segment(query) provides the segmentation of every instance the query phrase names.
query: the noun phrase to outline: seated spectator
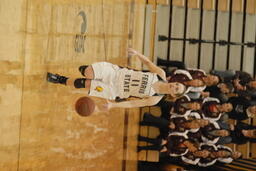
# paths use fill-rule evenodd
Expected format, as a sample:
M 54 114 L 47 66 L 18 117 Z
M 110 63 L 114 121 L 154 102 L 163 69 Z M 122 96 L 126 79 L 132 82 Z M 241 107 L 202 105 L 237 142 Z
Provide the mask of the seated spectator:
M 202 80 L 198 79 L 193 79 L 193 78 L 190 73 L 186 70 L 182 70 L 178 69 L 171 72 L 169 76 L 167 78 L 168 82 L 177 82 L 181 83 L 187 87 L 187 91 L 186 92 L 192 91 L 195 92 L 199 92 L 203 91 L 206 87 L 205 83 Z
M 182 117 L 175 117 L 177 118 L 172 118 L 170 121 L 171 126 L 172 124 L 172 129 L 170 126 L 170 132 L 186 132 L 184 131 L 193 132 L 197 132 L 201 127 L 205 127 L 209 122 L 208 120 L 200 119 L 196 119 L 190 120 L 186 118 Z
M 218 154 L 214 154 L 218 156 L 218 161 L 224 163 L 230 163 L 234 160 L 240 158 L 242 155 L 242 153 L 237 151 L 234 151 L 230 148 L 226 146 L 220 145 L 218 145 L 217 148 L 218 148 L 218 152 L 215 152 Z
M 249 125 L 245 123 L 241 122 L 238 122 L 234 127 L 230 134 L 231 140 L 232 138 L 231 142 L 237 144 L 244 144 L 248 142 L 256 142 L 256 126 Z
M 176 115 L 178 116 L 183 115 L 187 116 L 186 115 L 190 114 L 191 111 L 197 111 L 201 110 L 201 103 L 200 101 L 192 100 L 187 96 L 185 94 L 184 96 L 178 99 L 174 102 L 172 107 L 170 111 L 170 114 L 172 115 Z
M 202 127 L 206 126 L 209 122 L 208 120 L 200 119 L 200 115 L 197 113 L 193 112 L 190 116 L 184 117 L 174 117 L 169 120 L 159 117 L 155 117 L 155 116 L 149 113 L 145 113 L 143 119 L 144 120 L 140 122 L 140 125 L 152 126 L 157 127 L 161 130 L 163 130 L 160 132 L 167 132 L 167 130 L 171 132 L 183 132 L 187 131 L 196 132 L 201 127 Z
M 222 105 L 218 99 L 214 98 L 212 98 L 208 97 L 203 100 L 202 109 L 202 114 L 204 119 L 208 119 L 214 121 L 219 120 L 221 116 L 224 112 L 230 112 L 233 108 L 232 104 L 230 103 L 223 103 Z
M 167 71 L 169 67 L 177 67 L 179 70 L 188 71 L 192 77 L 193 80 L 200 80 L 200 84 L 206 86 L 210 86 L 215 85 L 220 82 L 220 80 L 218 76 L 210 74 L 206 74 L 205 71 L 204 71 L 200 69 L 190 69 L 186 68 L 184 63 L 180 61 L 171 61 L 165 60 L 158 58 L 157 61 L 157 65 L 160 66 L 165 66 Z M 193 87 L 197 87 L 199 86 L 195 86 Z
M 187 116 L 192 111 L 200 111 L 201 109 L 201 101 L 199 100 L 189 100 L 191 99 L 187 96 L 185 95 L 180 98 L 173 102 L 174 101 L 169 101 L 165 99 L 161 100 L 157 105 L 158 106 L 161 108 L 161 113 L 163 114 L 160 116 L 166 119 L 169 119 L 171 113 L 171 115 L 183 116 Z
M 250 101 L 247 99 L 243 97 L 232 97 L 227 101 L 233 105 L 233 109 L 229 112 L 228 111 L 229 117 L 229 118 L 237 120 L 244 120 L 255 116 L 256 114 L 256 105 L 251 105 Z
M 217 147 L 215 145 L 211 144 L 208 145 L 208 144 L 201 143 L 197 151 L 191 152 L 189 152 L 185 154 L 181 157 L 184 162 L 190 164 L 197 165 L 203 167 L 205 167 L 213 165 L 217 160 L 217 158 L 216 157 L 211 155 L 212 152 L 217 151 Z
M 256 96 L 256 82 L 249 73 L 242 71 L 236 71 L 232 70 L 224 71 L 212 70 L 211 73 L 220 76 L 224 81 L 225 82 L 229 82 L 233 84 L 235 89 L 235 92 L 240 96 L 242 96 L 246 98 L 255 98 Z
M 205 85 L 205 86 L 209 87 L 207 86 L 212 86 L 217 85 L 220 81 L 219 77 L 215 75 L 210 74 L 206 74 L 205 71 L 204 71 L 201 69 L 187 69 L 188 71 L 191 75 L 193 79 L 197 79 L 202 80 Z
M 181 116 L 186 116 L 190 114 L 192 110 L 193 111 L 199 111 L 202 113 L 203 119 L 215 120 L 219 120 L 221 116 L 224 112 L 230 112 L 232 109 L 232 104 L 228 103 L 223 103 L 223 104 L 217 99 L 208 97 L 202 100 L 203 99 L 197 100 L 189 100 L 191 99 L 187 96 L 184 96 L 176 101 L 168 104 L 170 105 L 168 109 L 169 110 L 171 111 L 169 112 L 172 115 Z M 164 111 L 164 115 L 166 115 L 165 113 L 168 113 L 168 111 L 166 110 L 161 110 Z M 165 106 L 169 106 L 167 105 L 165 104 Z M 165 116 L 165 118 L 168 117 L 166 116 Z
M 202 134 L 200 130 L 200 128 L 198 131 L 194 132 L 187 132 L 187 134 L 188 138 L 192 140 L 198 144 L 202 143 L 203 142 L 202 138 Z
M 204 91 L 207 92 L 209 92 L 209 96 L 212 97 L 219 99 L 221 103 L 222 102 L 223 103 L 228 101 L 229 97 L 234 96 L 234 89 L 232 84 L 230 83 L 219 83 L 218 85 L 214 86 L 207 87 Z
M 202 138 L 203 142 L 207 143 L 216 144 L 227 144 L 231 142 L 230 131 L 225 129 L 222 129 L 217 122 L 212 122 L 207 125 L 207 126 L 200 128 L 200 130 L 202 134 Z
M 166 153 L 166 155 L 174 157 L 181 156 L 185 154 L 190 151 L 194 152 L 195 151 L 197 150 L 197 145 L 191 140 L 186 136 L 186 134 L 173 133 L 169 135 L 166 140 L 164 139 L 158 139 L 160 138 L 155 139 L 139 136 L 139 141 L 145 141 L 154 145 L 146 146 L 138 146 L 138 151 L 145 150 L 157 150 L 163 153 Z
M 236 96 L 238 95 L 234 93 L 234 88 L 232 84 L 230 83 L 219 83 L 219 84 L 212 86 L 206 87 L 206 89 L 202 92 L 191 92 L 187 93 L 187 97 L 188 96 L 192 99 L 198 99 L 202 98 L 211 97 L 219 99 L 221 103 L 227 102 L 230 97 Z
M 220 145 L 218 146 L 206 144 L 201 144 L 199 148 L 201 150 L 207 150 L 210 152 L 208 156 L 206 157 L 201 157 L 198 163 L 198 166 L 205 167 L 210 166 L 217 162 L 217 161 L 227 163 L 229 163 L 236 159 L 241 157 L 241 153 L 239 152 L 233 151 L 229 148 L 225 146 Z
M 242 71 L 229 70 L 225 71 L 215 70 L 213 70 L 209 73 L 216 75 L 217 75 L 222 78 L 224 82 L 234 82 L 234 85 L 236 89 L 245 89 L 246 86 L 248 86 L 252 88 L 256 88 L 256 82 L 250 74 L 246 72 Z
M 186 163 L 187 164 L 197 165 L 200 160 L 200 158 L 205 158 L 209 156 L 210 151 L 206 150 L 198 150 L 194 152 L 189 152 L 182 156 L 181 157 L 182 161 Z

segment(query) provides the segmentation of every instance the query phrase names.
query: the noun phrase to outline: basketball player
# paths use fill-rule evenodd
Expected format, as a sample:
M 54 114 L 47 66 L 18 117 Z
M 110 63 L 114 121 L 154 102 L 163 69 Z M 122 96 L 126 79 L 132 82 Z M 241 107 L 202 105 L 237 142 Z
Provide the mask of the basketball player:
M 83 88 L 88 91 L 88 95 L 108 99 L 108 103 L 107 107 L 108 109 L 117 107 L 124 108 L 131 108 L 136 107 L 151 106 L 156 104 L 166 95 L 173 97 L 179 97 L 186 92 L 186 88 L 183 84 L 175 82 L 169 83 L 166 79 L 166 75 L 163 69 L 159 68 L 146 57 L 143 55 L 132 49 L 128 49 L 129 56 L 136 56 L 148 67 L 150 72 L 137 71 L 130 69 L 126 68 L 122 68 L 116 65 L 106 62 L 101 62 L 95 63 L 89 66 L 82 66 L 78 69 L 85 78 L 80 78 L 76 79 L 70 78 L 56 74 L 48 73 L 47 75 L 47 79 L 49 82 L 62 84 L 72 86 L 76 88 Z M 118 102 L 118 103 L 114 100 L 122 99 L 126 99 L 130 97 L 134 97 L 141 98 L 135 100 Z

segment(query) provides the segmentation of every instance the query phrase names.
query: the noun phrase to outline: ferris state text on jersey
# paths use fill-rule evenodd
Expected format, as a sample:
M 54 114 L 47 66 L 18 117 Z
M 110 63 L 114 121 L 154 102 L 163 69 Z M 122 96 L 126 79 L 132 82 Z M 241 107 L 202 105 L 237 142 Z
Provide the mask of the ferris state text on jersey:
M 132 96 L 141 97 L 150 96 L 155 93 L 151 89 L 155 76 L 156 78 L 156 75 L 152 73 L 146 72 L 142 72 L 132 71 L 134 72 L 130 72 L 123 74 L 122 74 L 120 90 L 120 92 L 124 99 L 125 98 L 129 98 L 127 97 Z

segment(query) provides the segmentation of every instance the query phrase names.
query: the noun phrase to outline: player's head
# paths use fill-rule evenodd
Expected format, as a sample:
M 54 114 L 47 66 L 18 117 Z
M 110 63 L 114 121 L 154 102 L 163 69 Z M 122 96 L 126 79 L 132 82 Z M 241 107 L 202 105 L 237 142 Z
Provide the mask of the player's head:
M 168 83 L 168 88 L 167 93 L 171 95 L 173 97 L 180 97 L 184 95 L 186 91 L 186 86 L 182 84 L 177 82 L 172 82 L 174 83 Z

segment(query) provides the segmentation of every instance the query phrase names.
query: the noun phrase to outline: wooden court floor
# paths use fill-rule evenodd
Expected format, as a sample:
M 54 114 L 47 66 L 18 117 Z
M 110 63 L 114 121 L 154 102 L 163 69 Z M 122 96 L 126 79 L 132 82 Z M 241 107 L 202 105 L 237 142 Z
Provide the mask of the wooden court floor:
M 136 109 L 129 111 L 118 109 L 105 113 L 94 113 L 91 117 L 82 118 L 74 112 L 74 103 L 76 99 L 85 95 L 83 91 L 68 88 L 47 83 L 45 77 L 47 71 L 59 73 L 72 77 L 81 77 L 77 69 L 81 65 L 101 61 L 107 61 L 124 66 L 129 65 L 126 51 L 129 46 L 141 51 L 143 36 L 145 1 L 119 0 L 23 0 L 1 0 L 0 5 L 0 65 L 1 79 L 0 90 L 0 108 L 1 112 L 0 123 L 0 171 L 25 170 L 71 171 L 76 170 L 92 171 L 111 170 L 136 170 L 136 163 L 126 165 L 126 161 L 132 154 L 127 151 L 128 145 L 126 144 L 129 140 L 125 138 L 129 128 L 127 123 L 139 117 Z M 139 69 L 141 64 L 131 58 L 130 65 Z M 139 128 L 134 120 L 136 125 L 133 129 Z M 131 142 L 135 147 L 137 142 Z M 128 118 L 128 112 L 132 112 Z M 136 135 L 132 136 L 136 141 Z M 129 169 L 130 165 L 134 168 Z

